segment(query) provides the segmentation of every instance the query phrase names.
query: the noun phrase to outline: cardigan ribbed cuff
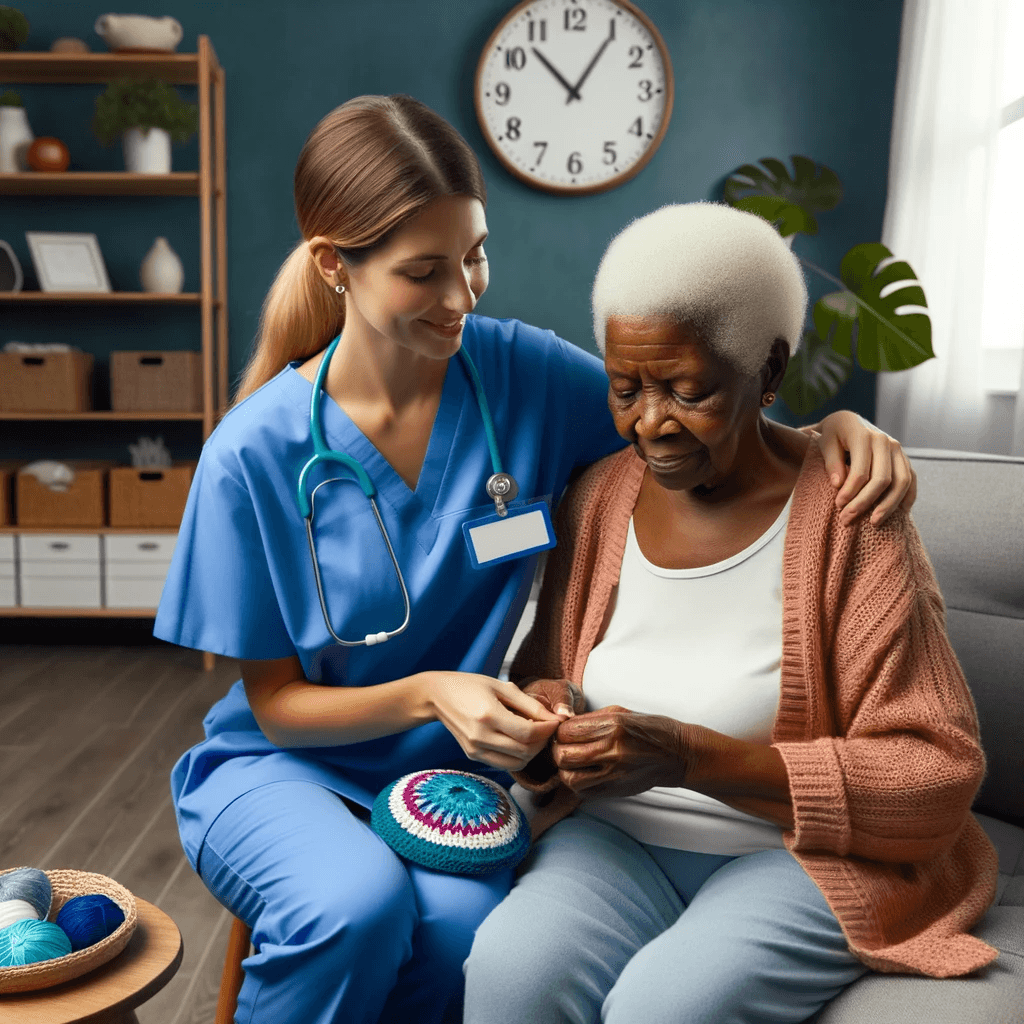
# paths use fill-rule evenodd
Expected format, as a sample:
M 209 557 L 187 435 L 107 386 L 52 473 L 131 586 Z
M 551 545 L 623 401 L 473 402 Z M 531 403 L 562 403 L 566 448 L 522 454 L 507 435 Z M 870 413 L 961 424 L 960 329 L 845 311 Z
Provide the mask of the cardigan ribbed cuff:
M 833 738 L 827 737 L 810 742 L 783 742 L 773 744 L 779 751 L 785 763 L 788 775 L 795 823 L 795 849 L 824 851 L 842 856 L 848 855 L 851 839 L 851 825 L 845 790 L 842 782 L 843 776 Z

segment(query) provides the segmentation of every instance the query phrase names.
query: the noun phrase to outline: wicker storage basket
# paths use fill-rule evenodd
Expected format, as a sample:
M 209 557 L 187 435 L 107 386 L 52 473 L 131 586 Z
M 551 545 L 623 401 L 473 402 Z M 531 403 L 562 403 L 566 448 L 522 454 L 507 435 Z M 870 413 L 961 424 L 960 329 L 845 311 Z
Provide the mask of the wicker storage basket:
M 153 411 L 184 412 L 201 412 L 203 407 L 201 354 L 195 351 L 146 352 L 114 351 L 110 357 L 111 406 L 113 411 L 124 412 Z
M 25 463 L 14 461 L 0 461 L 0 526 L 8 526 L 14 524 L 13 481 L 18 467 Z
M 35 353 L 17 352 L 0 352 L 0 412 L 80 412 L 92 410 L 91 379 L 94 357 L 87 353 L 72 351 Z
M 18 472 L 15 485 L 16 525 L 30 527 L 101 527 L 106 525 L 106 479 L 109 462 L 93 460 L 62 460 L 75 471 L 75 478 L 66 491 L 53 491 L 30 474 Z
M 131 938 L 137 923 L 137 910 L 134 897 L 131 892 L 110 878 L 101 874 L 74 870 L 49 870 L 45 872 L 50 881 L 53 899 L 47 920 L 53 922 L 64 903 L 77 896 L 95 893 L 106 895 L 124 911 L 125 920 L 113 933 L 94 945 L 59 958 L 16 967 L 0 967 L 0 993 L 24 992 L 46 988 L 77 978 L 111 960 L 122 951 Z M 3 875 L 17 868 L 0 870 Z
M 109 474 L 109 489 L 110 503 L 109 526 L 114 527 L 179 527 L 190 488 L 195 462 L 177 464 L 167 468 L 150 468 L 114 467 Z

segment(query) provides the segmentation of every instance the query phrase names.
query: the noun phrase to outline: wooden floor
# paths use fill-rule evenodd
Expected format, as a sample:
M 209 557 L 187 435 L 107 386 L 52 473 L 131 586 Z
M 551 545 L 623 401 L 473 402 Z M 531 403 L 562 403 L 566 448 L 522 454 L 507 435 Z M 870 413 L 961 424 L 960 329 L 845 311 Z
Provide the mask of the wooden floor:
M 211 1024 L 231 917 L 208 892 L 183 855 L 170 799 L 169 772 L 178 755 L 203 736 L 202 721 L 210 707 L 239 677 L 236 661 L 218 658 L 213 672 L 202 671 L 201 654 L 166 645 L 123 647 L 53 647 L 0 645 L 0 867 L 77 868 L 106 874 L 163 910 L 177 923 L 184 939 L 184 958 L 176 977 L 159 993 L 136 1011 L 141 1024 Z

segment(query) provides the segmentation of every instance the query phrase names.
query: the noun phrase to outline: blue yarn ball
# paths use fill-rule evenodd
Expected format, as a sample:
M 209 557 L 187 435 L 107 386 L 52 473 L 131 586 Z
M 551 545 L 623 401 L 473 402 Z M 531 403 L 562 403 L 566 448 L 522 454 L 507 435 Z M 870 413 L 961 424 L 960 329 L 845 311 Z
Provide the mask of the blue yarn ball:
M 124 911 L 112 900 L 104 894 L 89 894 L 73 898 L 63 905 L 56 918 L 56 923 L 67 935 L 74 951 L 81 950 L 98 942 L 114 932 L 123 922 L 125 918 Z
M 0 931 L 0 967 L 8 967 L 19 966 L 57 958 L 70 954 L 72 950 L 71 943 L 64 931 L 54 923 L 36 920 L 21 920 Z
M 529 825 L 515 801 L 500 785 L 485 777 L 455 770 L 437 769 L 411 773 L 397 780 L 379 793 L 374 802 L 371 815 L 371 828 L 401 857 L 431 869 L 459 874 L 484 874 L 516 866 L 527 854 L 531 840 Z
M 29 903 L 37 910 L 39 918 L 45 920 L 50 911 L 52 896 L 50 881 L 44 872 L 36 868 L 27 867 L 14 870 L 0 876 L 0 902 L 18 899 Z

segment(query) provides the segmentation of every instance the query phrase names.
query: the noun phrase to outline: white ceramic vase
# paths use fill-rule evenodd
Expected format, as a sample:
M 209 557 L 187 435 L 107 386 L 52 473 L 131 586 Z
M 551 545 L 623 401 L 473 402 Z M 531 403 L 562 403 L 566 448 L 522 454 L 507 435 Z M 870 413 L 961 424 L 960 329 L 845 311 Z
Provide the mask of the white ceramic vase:
M 159 18 L 145 15 L 108 13 L 100 16 L 95 23 L 94 29 L 105 41 L 112 51 L 173 51 L 182 39 L 182 26 L 175 18 L 167 16 Z
M 10 173 L 28 171 L 27 152 L 34 139 L 24 107 L 0 106 L 0 173 Z
M 161 236 L 156 239 L 140 266 L 140 280 L 144 291 L 152 293 L 178 293 L 182 291 L 184 275 L 182 262 L 165 237 Z
M 156 174 L 166 174 L 171 172 L 171 140 L 168 131 L 158 128 L 131 128 L 122 135 L 123 152 L 126 171 L 133 173 Z

